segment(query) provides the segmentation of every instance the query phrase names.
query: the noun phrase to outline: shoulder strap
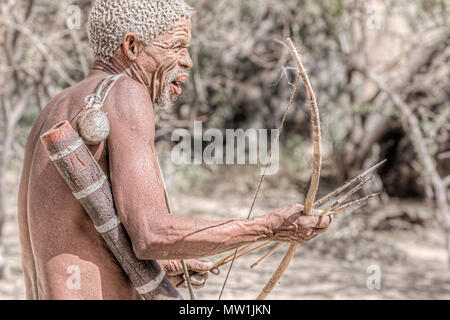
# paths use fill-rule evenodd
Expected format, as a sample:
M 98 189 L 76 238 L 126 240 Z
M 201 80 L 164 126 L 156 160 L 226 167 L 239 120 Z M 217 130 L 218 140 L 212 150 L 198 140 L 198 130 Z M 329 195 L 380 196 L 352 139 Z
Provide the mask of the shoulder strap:
M 94 108 L 100 110 L 103 106 L 104 102 L 105 102 L 107 97 L 115 83 L 122 77 L 126 74 L 119 74 L 117 75 L 109 75 L 99 83 L 94 93 L 90 95 L 85 98 L 86 108 Z

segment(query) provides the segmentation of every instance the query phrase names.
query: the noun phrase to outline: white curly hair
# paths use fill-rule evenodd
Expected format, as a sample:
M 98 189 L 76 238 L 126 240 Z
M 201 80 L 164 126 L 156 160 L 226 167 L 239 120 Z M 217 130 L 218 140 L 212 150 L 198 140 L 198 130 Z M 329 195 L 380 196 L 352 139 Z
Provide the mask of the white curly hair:
M 97 59 L 106 62 L 110 60 L 128 32 L 133 32 L 144 45 L 149 45 L 152 40 L 159 35 L 173 29 L 174 22 L 184 17 L 191 18 L 194 10 L 182 0 L 96 0 L 89 16 L 88 27 L 89 42 Z

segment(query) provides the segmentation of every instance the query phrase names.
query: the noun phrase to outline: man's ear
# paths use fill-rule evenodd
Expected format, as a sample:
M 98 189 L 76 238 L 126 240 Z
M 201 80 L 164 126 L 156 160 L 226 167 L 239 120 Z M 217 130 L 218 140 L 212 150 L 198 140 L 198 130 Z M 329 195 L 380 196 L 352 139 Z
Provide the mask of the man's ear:
M 139 41 L 134 33 L 128 33 L 124 36 L 122 44 L 124 53 L 130 60 L 134 60 L 138 57 L 139 51 Z

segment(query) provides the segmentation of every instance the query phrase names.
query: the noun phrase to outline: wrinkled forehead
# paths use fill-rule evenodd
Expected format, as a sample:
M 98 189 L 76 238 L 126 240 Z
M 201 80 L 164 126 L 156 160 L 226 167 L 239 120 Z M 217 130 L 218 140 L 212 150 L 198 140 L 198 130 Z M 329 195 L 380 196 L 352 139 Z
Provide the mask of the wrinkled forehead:
M 183 17 L 173 23 L 173 28 L 169 31 L 165 32 L 155 38 L 155 41 L 162 41 L 166 42 L 171 40 L 175 38 L 179 39 L 180 38 L 184 38 L 188 40 L 186 41 L 190 41 L 192 36 L 191 25 L 191 21 L 189 18 Z

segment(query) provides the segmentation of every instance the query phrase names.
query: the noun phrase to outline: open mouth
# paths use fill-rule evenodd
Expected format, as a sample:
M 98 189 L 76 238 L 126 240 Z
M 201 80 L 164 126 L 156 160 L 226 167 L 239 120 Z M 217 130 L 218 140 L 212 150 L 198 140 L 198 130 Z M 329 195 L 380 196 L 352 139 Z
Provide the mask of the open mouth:
M 179 95 L 182 93 L 182 89 L 181 85 L 187 80 L 188 76 L 187 74 L 182 74 L 178 76 L 170 83 L 170 85 L 172 90 L 174 94 L 178 96 Z

